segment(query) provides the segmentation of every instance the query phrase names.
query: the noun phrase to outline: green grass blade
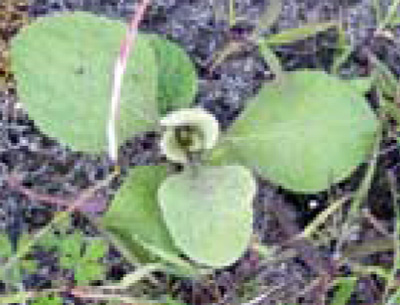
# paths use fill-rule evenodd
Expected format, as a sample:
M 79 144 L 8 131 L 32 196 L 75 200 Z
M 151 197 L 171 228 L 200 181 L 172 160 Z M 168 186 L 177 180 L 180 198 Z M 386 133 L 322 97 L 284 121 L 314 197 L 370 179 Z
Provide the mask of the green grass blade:
M 358 219 L 361 206 L 370 189 L 375 172 L 377 165 L 378 158 L 379 154 L 379 149 L 382 136 L 381 130 L 377 131 L 377 136 L 373 153 L 364 177 L 359 187 L 356 191 L 351 204 L 347 219 L 343 225 L 341 230 L 343 234 L 342 233 L 342 238 L 338 240 L 336 247 L 336 253 L 341 253 L 342 248 L 343 244 L 347 238 L 351 228 L 355 221 Z
M 393 0 L 388 10 L 388 11 L 383 20 L 379 25 L 377 31 L 378 31 L 385 29 L 389 24 L 390 26 L 391 22 L 395 17 L 396 13 L 398 13 L 400 2 L 400 0 Z
M 396 95 L 398 84 L 396 77 L 390 70 L 374 53 L 368 52 L 368 57 L 374 68 L 374 72 L 373 73 L 375 78 L 376 86 L 381 90 L 384 95 L 394 98 Z
M 262 38 L 258 42 L 258 44 L 260 52 L 271 71 L 275 76 L 275 80 L 278 84 L 282 84 L 284 80 L 284 73 L 280 60 L 275 53 Z
M 269 4 L 260 18 L 257 26 L 253 33 L 254 37 L 259 37 L 260 34 L 264 31 L 268 29 L 276 23 L 282 10 L 283 5 L 283 1 L 281 0 L 271 0 L 273 1 L 269 1 Z
M 231 27 L 235 26 L 236 22 L 237 22 L 236 9 L 236 1 L 234 0 L 229 0 L 229 7 L 228 11 L 229 21 L 229 26 Z
M 330 69 L 331 73 L 334 74 L 339 74 L 339 70 L 343 64 L 347 62 L 349 59 L 355 48 L 355 46 L 349 44 L 349 43 L 346 37 L 346 32 L 342 22 L 340 22 L 337 27 L 338 37 L 336 45 L 337 51 L 336 49 L 334 61 Z
M 395 287 L 396 283 L 396 277 L 400 269 L 400 209 L 398 205 L 399 194 L 397 192 L 397 187 L 396 182 L 394 177 L 388 173 L 388 178 L 390 186 L 391 184 L 392 202 L 393 208 L 395 212 L 395 231 L 393 235 L 393 245 L 394 251 L 393 266 L 390 272 L 386 283 L 384 295 L 383 299 L 388 298 L 388 302 L 393 296 L 389 299 L 388 296 L 391 288 Z M 394 295 L 394 299 L 400 300 L 400 288 Z M 399 294 L 397 297 L 396 298 L 396 294 Z M 397 302 L 393 304 L 399 304 Z
M 322 23 L 307 24 L 304 26 L 297 28 L 292 28 L 274 35 L 272 35 L 266 38 L 266 43 L 271 46 L 290 44 L 298 41 L 303 40 L 316 35 L 329 29 L 337 26 L 337 22 L 325 22 Z

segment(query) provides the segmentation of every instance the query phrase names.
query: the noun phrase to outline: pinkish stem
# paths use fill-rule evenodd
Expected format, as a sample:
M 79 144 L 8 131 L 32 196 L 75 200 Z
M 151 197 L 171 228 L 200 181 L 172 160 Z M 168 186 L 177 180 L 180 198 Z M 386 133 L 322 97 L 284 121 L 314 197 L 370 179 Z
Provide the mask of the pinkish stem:
M 147 8 L 152 0 L 143 0 L 132 18 L 128 28 L 124 39 L 121 44 L 119 55 L 115 63 L 114 70 L 114 74 L 111 99 L 110 106 L 111 106 L 107 130 L 108 142 L 108 152 L 112 161 L 116 162 L 118 155 L 118 144 L 116 126 L 119 116 L 120 101 L 121 95 L 121 90 L 123 81 L 123 77 L 125 73 L 128 60 L 132 49 L 133 49 L 138 30 L 138 26 L 142 20 Z

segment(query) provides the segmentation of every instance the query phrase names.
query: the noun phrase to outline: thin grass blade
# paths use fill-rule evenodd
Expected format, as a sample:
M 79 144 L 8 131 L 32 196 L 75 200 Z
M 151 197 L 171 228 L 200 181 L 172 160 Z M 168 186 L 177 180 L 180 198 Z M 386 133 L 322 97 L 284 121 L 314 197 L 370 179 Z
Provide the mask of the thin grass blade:
M 271 46 L 291 44 L 292 43 L 309 38 L 327 30 L 337 26 L 337 22 L 326 22 L 324 23 L 307 24 L 301 27 L 289 29 L 274 35 L 272 35 L 266 38 L 266 43 Z

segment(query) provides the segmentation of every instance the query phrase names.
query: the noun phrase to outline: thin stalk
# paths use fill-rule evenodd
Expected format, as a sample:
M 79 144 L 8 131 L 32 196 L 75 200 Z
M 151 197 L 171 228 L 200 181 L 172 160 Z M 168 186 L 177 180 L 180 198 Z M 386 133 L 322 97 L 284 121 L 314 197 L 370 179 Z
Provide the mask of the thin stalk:
M 231 28 L 235 26 L 237 20 L 236 13 L 236 1 L 234 0 L 229 0 L 229 25 Z
M 364 201 L 370 189 L 377 164 L 380 142 L 381 142 L 382 132 L 383 131 L 379 130 L 377 136 L 373 153 L 371 160 L 369 163 L 366 173 L 358 189 L 355 194 L 351 203 L 350 209 L 346 220 L 342 227 L 341 232 L 342 232 L 341 237 L 338 241 L 336 246 L 335 253 L 340 257 L 340 253 L 342 252 L 343 244 L 349 236 L 349 232 L 351 232 L 351 228 L 359 216 L 359 212 Z
M 396 276 L 400 269 L 400 210 L 398 205 L 398 201 L 399 197 L 397 190 L 397 186 L 395 174 L 391 172 L 387 172 L 387 178 L 389 183 L 392 196 L 392 202 L 393 208 L 395 212 L 395 231 L 393 235 L 393 248 L 394 254 L 393 263 L 393 267 L 386 282 L 384 293 L 382 299 L 382 304 L 387 299 L 389 299 L 390 294 L 390 290 L 396 286 Z
M 110 113 L 107 127 L 108 147 L 108 152 L 112 161 L 116 162 L 118 157 L 118 138 L 116 128 L 116 124 L 119 118 L 120 103 L 121 97 L 121 91 L 124 75 L 126 71 L 127 63 L 132 50 L 134 48 L 134 44 L 137 34 L 139 25 L 142 20 L 147 8 L 152 0 L 143 0 L 138 9 L 132 18 L 124 39 L 121 44 L 119 55 L 115 63 L 114 70 L 114 74 L 111 99 L 110 104 Z

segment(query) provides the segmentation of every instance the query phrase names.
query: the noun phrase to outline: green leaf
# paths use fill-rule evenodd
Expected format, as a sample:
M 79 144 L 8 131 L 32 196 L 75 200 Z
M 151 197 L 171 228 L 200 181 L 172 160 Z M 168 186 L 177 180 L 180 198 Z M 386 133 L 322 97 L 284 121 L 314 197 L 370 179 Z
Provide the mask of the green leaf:
M 0 234 L 0 260 L 6 259 L 10 258 L 13 254 L 12 247 L 9 240 L 8 236 L 4 234 Z
M 74 258 L 72 262 L 71 266 L 74 270 L 75 279 L 78 285 L 88 285 L 92 281 L 96 280 L 100 280 L 104 278 L 106 273 L 106 267 L 99 260 L 105 256 L 108 248 L 104 240 L 100 239 L 91 239 L 88 243 L 83 254 L 79 251 L 79 256 Z
M 190 107 L 194 101 L 195 96 L 198 88 L 197 80 L 197 76 L 194 65 L 183 49 L 174 43 L 157 35 L 151 34 L 153 35 L 147 35 L 155 53 L 158 70 L 158 104 L 160 115 L 164 115 L 169 112 L 181 108 Z
M 22 30 L 13 41 L 11 50 L 12 68 L 16 78 L 18 95 L 29 115 L 43 132 L 74 149 L 94 153 L 106 151 L 106 126 L 108 118 L 114 63 L 119 53 L 120 43 L 125 34 L 125 24 L 82 12 L 76 12 L 50 17 L 43 17 Z M 131 57 L 128 63 L 121 94 L 121 110 L 117 128 L 119 137 L 121 143 L 136 133 L 146 130 L 157 122 L 158 117 L 156 104 L 157 92 L 157 71 L 154 53 L 145 35 L 138 34 Z
M 360 163 L 364 161 L 372 149 L 378 124 L 375 116 L 363 96 L 349 84 L 342 80 L 320 71 L 301 71 L 287 74 L 283 86 L 265 85 L 232 126 L 227 135 L 227 147 L 231 148 L 225 150 L 226 157 L 235 158 L 254 169 L 263 177 L 277 184 L 294 191 L 309 193 L 317 192 L 326 189 L 332 184 L 347 178 Z
M 90 239 L 88 243 L 83 256 L 83 260 L 92 261 L 96 261 L 102 258 L 106 255 L 108 249 L 108 245 L 107 244 L 103 239 Z
M 74 272 L 75 278 L 77 285 L 81 286 L 90 284 L 90 282 L 104 279 L 106 275 L 106 269 L 105 265 L 102 264 L 97 262 L 83 262 L 83 261 L 78 263 L 76 268 L 74 268 Z
M 367 92 L 371 90 L 373 81 L 372 77 L 357 77 L 359 78 L 355 78 L 347 80 L 343 80 L 343 81 L 348 83 L 355 91 L 356 89 L 358 93 L 362 95 L 367 93 Z
M 137 240 L 147 244 L 150 244 L 167 252 L 176 253 L 177 251 L 173 244 L 161 215 L 157 201 L 157 190 L 161 182 L 165 179 L 167 172 L 166 168 L 161 166 L 158 167 L 152 166 L 150 167 L 137 167 L 132 170 L 115 196 L 109 209 L 103 217 L 103 223 L 105 228 L 115 233 L 131 248 L 133 243 Z
M 58 248 L 60 259 L 60 265 L 64 268 L 68 269 L 69 268 L 75 268 L 76 264 L 77 264 L 81 257 L 82 248 L 83 242 L 83 237 L 81 232 L 76 232 L 72 234 L 64 235 L 63 237 L 59 242 Z
M 8 278 L 2 278 L 3 274 L 0 276 L 0 280 L 6 280 L 8 283 L 11 279 L 11 282 L 15 281 L 19 282 L 21 281 L 20 276 L 20 268 L 27 272 L 32 273 L 37 270 L 37 262 L 24 256 L 18 263 L 14 264 L 12 268 L 9 273 L 5 272 L 4 276 Z M 0 266 L 6 261 L 16 255 L 13 250 L 8 236 L 4 234 L 0 234 Z M 30 241 L 32 237 L 29 233 L 23 233 L 20 237 L 17 244 L 17 250 L 24 247 L 26 243 Z
M 354 290 L 358 280 L 357 277 L 346 277 L 344 278 L 340 278 L 335 281 L 335 285 L 337 288 L 332 298 L 331 305 L 344 305 L 348 304 L 349 301 Z
M 324 23 L 306 24 L 306 25 L 296 28 L 289 29 L 273 35 L 266 37 L 265 42 L 269 45 L 282 45 L 289 44 L 293 43 L 297 41 L 303 40 L 316 35 L 333 27 L 337 24 L 333 22 L 326 22 Z
M 35 299 L 32 303 L 32 305 L 62 305 L 63 303 L 63 299 L 59 296 L 55 294 L 51 294 L 51 295 L 35 298 Z
M 201 274 L 205 274 L 210 270 L 197 268 L 199 266 L 196 266 L 180 255 L 182 253 L 178 252 L 172 253 L 165 250 L 152 244 L 144 242 L 143 240 L 136 240 L 143 248 L 163 262 L 164 266 L 164 272 L 182 277 L 193 277 L 197 276 Z
M 252 230 L 252 201 L 255 194 L 256 186 L 251 173 L 246 168 L 239 166 L 210 167 L 189 168 L 183 172 L 168 177 L 162 184 L 159 190 L 158 195 L 161 208 L 166 224 L 175 243 L 188 257 L 199 263 L 214 267 L 220 267 L 232 264 L 243 254 L 248 245 Z

